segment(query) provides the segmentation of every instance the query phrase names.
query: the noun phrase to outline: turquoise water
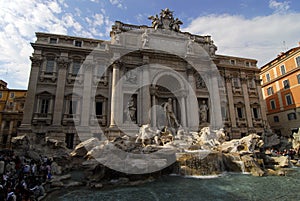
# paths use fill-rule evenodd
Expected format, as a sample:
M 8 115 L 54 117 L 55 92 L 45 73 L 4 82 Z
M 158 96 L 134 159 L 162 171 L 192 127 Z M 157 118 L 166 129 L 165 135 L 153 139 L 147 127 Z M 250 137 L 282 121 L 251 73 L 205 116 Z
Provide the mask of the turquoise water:
M 257 201 L 261 200 L 280 201 L 300 201 L 300 169 L 296 169 L 285 176 L 278 176 L 256 177 L 250 175 L 240 174 L 225 174 L 216 178 L 186 178 L 178 176 L 167 176 L 153 182 L 139 186 L 129 187 L 120 187 L 112 189 L 93 190 L 84 188 L 68 190 L 63 193 L 59 193 L 46 200 L 69 201 L 166 201 L 207 201 L 211 200 L 216 201 L 244 201 L 253 200 Z

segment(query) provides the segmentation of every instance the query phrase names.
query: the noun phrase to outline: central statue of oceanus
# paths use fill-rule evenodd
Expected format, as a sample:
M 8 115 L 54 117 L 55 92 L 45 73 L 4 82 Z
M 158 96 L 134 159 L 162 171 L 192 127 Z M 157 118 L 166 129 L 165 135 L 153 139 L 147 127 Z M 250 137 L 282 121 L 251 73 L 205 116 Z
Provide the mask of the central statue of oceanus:
M 155 16 L 151 16 L 147 18 L 151 20 L 152 20 L 152 27 L 156 30 L 159 28 L 164 29 L 175 30 L 173 31 L 179 32 L 180 30 L 180 25 L 184 24 L 178 18 L 174 19 L 173 15 L 173 11 L 170 11 L 169 8 L 165 8 L 167 9 L 162 9 L 160 13 L 160 17 L 156 14 Z

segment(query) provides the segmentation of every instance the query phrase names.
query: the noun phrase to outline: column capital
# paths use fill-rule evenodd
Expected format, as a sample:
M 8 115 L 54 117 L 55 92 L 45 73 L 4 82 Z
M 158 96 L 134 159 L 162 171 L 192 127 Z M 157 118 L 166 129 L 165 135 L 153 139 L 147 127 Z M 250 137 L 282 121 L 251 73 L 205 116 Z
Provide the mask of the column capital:
M 32 67 L 40 67 L 43 61 L 42 57 L 38 56 L 31 56 L 30 59 L 32 63 Z
M 70 62 L 70 60 L 66 57 L 59 57 L 57 60 L 57 62 L 59 69 L 66 69 L 68 66 Z

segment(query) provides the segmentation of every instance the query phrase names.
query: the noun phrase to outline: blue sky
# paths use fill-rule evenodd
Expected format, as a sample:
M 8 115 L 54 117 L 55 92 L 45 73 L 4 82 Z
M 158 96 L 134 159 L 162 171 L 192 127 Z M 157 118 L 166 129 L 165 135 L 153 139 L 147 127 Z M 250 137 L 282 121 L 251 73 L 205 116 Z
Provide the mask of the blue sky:
M 113 23 L 117 20 L 122 22 L 140 25 L 152 25 L 147 16 L 158 14 L 161 10 L 167 7 L 174 11 L 174 15 L 183 21 L 182 30 L 201 35 L 211 35 L 218 48 L 217 54 L 221 54 L 258 59 L 258 67 L 275 58 L 277 54 L 296 46 L 300 40 L 300 22 L 300 0 L 294 0 L 184 0 L 153 0 L 149 1 L 143 0 L 9 0 L 0 0 L 0 49 L 0 78 L 8 82 L 9 88 L 27 89 L 30 70 L 30 62 L 29 57 L 33 51 L 30 42 L 35 42 L 35 32 L 46 32 L 109 40 L 109 32 Z

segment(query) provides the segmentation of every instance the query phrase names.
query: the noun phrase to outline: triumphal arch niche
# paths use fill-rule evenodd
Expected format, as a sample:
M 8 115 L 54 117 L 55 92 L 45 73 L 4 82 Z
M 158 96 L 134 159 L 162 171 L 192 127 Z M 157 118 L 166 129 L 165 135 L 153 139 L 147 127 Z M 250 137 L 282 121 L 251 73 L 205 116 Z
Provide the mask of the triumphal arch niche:
M 180 25 L 183 23 L 177 18 L 173 18 L 173 11 L 165 9 L 158 15 L 148 17 L 152 20 L 152 26 L 138 26 L 126 24 L 118 21 L 113 25 L 111 33 L 111 42 L 109 49 L 112 58 L 110 59 L 111 79 L 111 107 L 109 133 L 123 132 L 128 133 L 135 133 L 141 125 L 149 124 L 153 127 L 161 129 L 166 126 L 175 130 L 181 127 L 189 130 L 196 131 L 201 127 L 210 125 L 215 129 L 222 128 L 221 103 L 225 99 L 220 88 L 222 79 L 217 68 L 212 61 L 215 56 L 216 47 L 209 36 L 200 36 L 180 31 Z

